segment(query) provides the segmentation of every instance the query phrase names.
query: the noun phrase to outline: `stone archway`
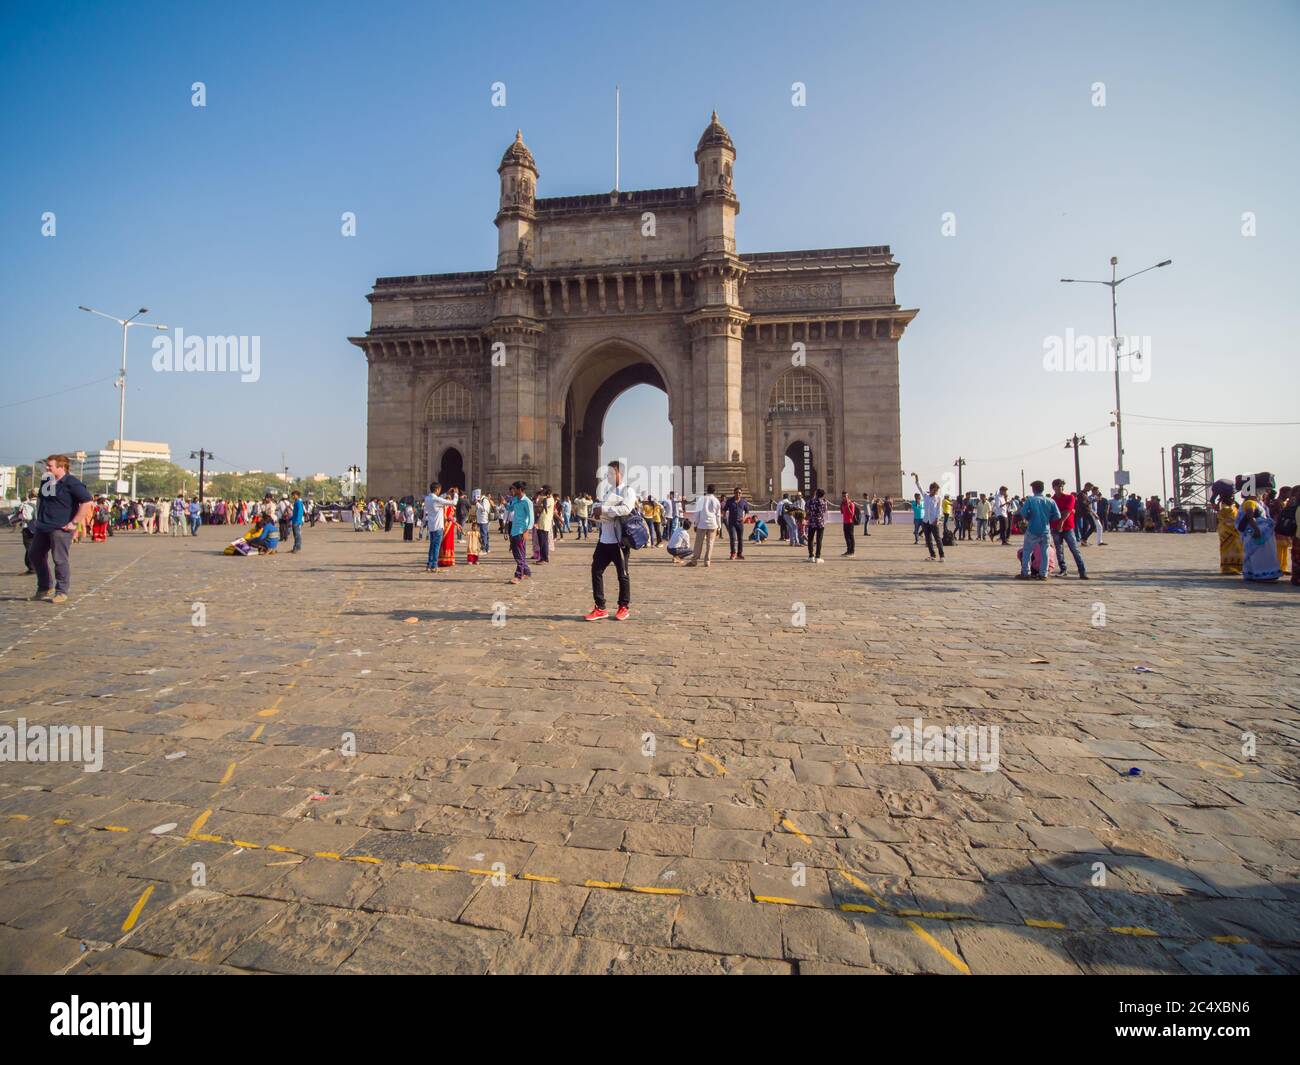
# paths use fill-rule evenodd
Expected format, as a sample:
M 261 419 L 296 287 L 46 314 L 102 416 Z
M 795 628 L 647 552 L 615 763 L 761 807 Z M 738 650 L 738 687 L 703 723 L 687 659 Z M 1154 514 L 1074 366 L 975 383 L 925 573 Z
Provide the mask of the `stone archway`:
M 783 456 L 793 464 L 797 490 L 809 498 L 818 488 L 818 478 L 814 451 L 811 445 L 802 439 L 791 441 Z
M 673 426 L 673 464 L 678 465 L 679 430 L 673 419 L 673 395 L 661 369 L 646 353 L 624 342 L 610 341 L 591 350 L 581 358 L 564 392 L 564 419 L 561 428 L 561 464 L 560 491 L 564 494 L 595 491 L 599 476 L 605 417 L 616 398 L 634 386 L 648 384 L 663 391 L 669 396 L 669 419 Z M 628 460 L 636 464 L 638 456 L 631 455 Z

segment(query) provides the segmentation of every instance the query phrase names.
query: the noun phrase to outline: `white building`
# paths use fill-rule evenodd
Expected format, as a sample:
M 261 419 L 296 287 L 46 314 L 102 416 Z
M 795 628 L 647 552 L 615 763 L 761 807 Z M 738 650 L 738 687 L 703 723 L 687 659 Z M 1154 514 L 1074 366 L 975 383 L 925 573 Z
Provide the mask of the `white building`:
M 107 482 L 115 481 L 118 477 L 118 440 L 110 440 L 104 449 L 86 452 L 81 467 L 80 479 L 92 488 Z M 124 469 L 124 479 L 129 480 L 132 466 L 144 460 L 171 461 L 170 447 L 165 443 L 123 440 L 121 458 Z
M 0 465 L 0 499 L 10 499 L 17 498 L 17 466 L 10 466 Z

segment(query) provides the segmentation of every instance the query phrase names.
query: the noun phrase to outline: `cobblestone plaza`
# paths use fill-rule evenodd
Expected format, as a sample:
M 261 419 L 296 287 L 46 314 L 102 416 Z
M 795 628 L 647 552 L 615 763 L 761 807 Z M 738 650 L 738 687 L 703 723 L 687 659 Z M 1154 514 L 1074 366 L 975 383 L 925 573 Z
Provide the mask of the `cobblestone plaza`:
M 806 567 L 802 551 L 773 544 L 703 570 L 674 567 L 660 549 L 634 555 L 632 619 L 588 625 L 590 545 L 566 539 L 532 582 L 512 588 L 508 552 L 498 538 L 483 565 L 424 574 L 423 545 L 333 526 L 310 529 L 301 555 L 224 558 L 219 528 L 185 540 L 125 534 L 74 549 L 76 588 L 68 606 L 26 602 L 30 582 L 11 564 L 0 579 L 0 727 L 102 726 L 103 769 L 37 761 L 0 763 L 0 970 L 7 972 L 213 972 L 1294 973 L 1300 971 L 1300 803 L 1295 785 L 1300 669 L 1288 630 L 1298 590 L 1219 576 L 1213 537 L 1121 534 L 1087 554 L 1092 581 L 1013 582 L 1014 547 L 959 543 L 939 566 L 901 525 L 874 529 L 855 557 Z M 892 729 L 920 725 L 998 727 L 997 768 L 895 757 Z M 16 562 L 17 536 L 3 534 L 0 547 Z

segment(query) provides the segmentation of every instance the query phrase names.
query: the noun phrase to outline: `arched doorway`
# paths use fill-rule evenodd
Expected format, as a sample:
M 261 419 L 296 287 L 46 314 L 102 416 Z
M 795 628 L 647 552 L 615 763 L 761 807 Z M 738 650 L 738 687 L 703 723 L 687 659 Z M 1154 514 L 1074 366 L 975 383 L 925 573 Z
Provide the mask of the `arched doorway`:
M 779 491 L 800 491 L 807 495 L 824 486 L 834 487 L 836 472 L 834 460 L 835 440 L 828 387 L 819 375 L 803 366 L 786 370 L 772 385 L 765 419 L 766 459 L 773 481 L 779 482 Z
M 467 490 L 463 456 L 457 448 L 452 447 L 446 449 L 441 456 L 437 478 L 444 490 L 454 487 L 463 491 Z
M 561 493 L 595 492 L 602 473 L 602 461 L 618 456 L 634 466 L 649 467 L 676 462 L 676 432 L 672 424 L 671 395 L 668 410 L 671 455 L 666 460 L 662 455 L 662 437 L 640 419 L 657 408 L 654 404 L 620 403 L 613 422 L 606 422 L 615 401 L 631 390 L 640 395 L 646 385 L 670 394 L 659 368 L 640 351 L 615 341 L 586 355 L 566 392 L 561 440 Z M 620 455 L 604 454 L 607 432 L 612 446 L 625 453 Z M 666 491 L 653 483 L 648 489 L 658 496 Z M 637 419 L 637 424 L 628 427 L 627 418 Z M 639 491 L 646 492 L 646 485 L 637 485 Z
M 785 455 L 786 464 L 782 477 L 782 490 L 799 490 L 807 497 L 814 493 L 818 485 L 817 473 L 811 446 L 802 440 L 795 440 L 786 448 Z M 794 482 L 793 489 L 786 489 L 786 476 L 792 476 Z

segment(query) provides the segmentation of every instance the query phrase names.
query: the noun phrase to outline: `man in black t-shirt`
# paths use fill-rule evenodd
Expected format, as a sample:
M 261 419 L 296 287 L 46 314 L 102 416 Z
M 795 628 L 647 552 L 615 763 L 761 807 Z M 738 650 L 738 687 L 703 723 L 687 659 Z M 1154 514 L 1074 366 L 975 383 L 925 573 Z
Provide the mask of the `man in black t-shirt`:
M 33 537 L 29 558 L 37 577 L 37 590 L 32 601 L 48 600 L 59 605 L 67 601 L 71 580 L 69 550 L 74 530 L 83 523 L 94 506 L 93 496 L 82 482 L 69 474 L 69 458 L 65 455 L 50 455 L 45 460 L 46 471 L 42 479 L 36 516 L 32 526 Z M 52 551 L 54 558 L 55 582 L 52 593 L 48 558 Z

